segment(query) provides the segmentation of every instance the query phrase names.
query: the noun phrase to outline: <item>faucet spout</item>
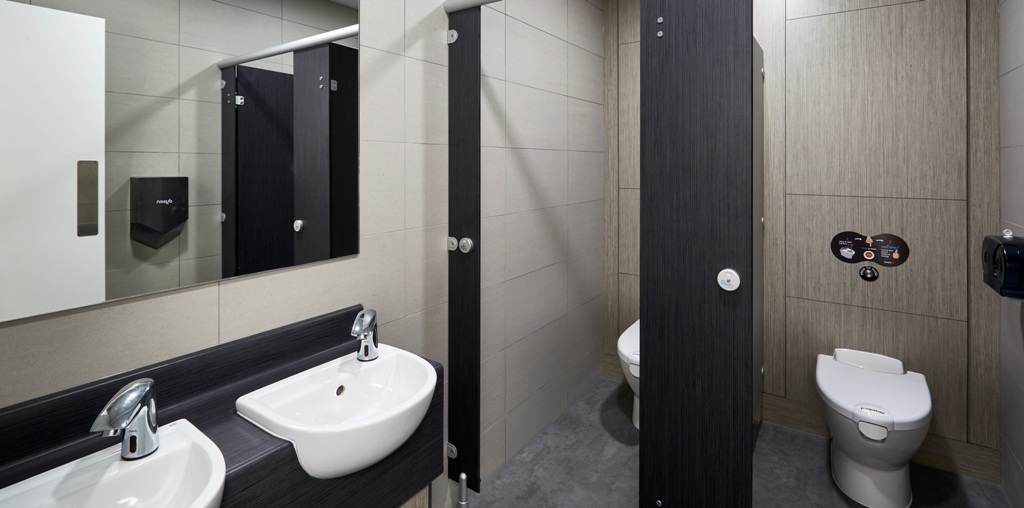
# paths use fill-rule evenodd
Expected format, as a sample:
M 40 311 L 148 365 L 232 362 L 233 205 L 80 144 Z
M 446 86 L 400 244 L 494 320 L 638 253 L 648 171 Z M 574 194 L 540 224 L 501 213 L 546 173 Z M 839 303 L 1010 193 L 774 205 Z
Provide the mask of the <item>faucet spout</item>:
M 356 316 L 352 329 L 351 335 L 359 340 L 359 349 L 357 353 L 357 361 L 371 361 L 377 359 L 379 355 L 378 348 L 379 344 L 377 334 L 376 311 L 372 309 L 365 309 Z
M 147 378 L 142 378 L 129 383 L 119 390 L 105 406 L 92 425 L 90 432 L 99 432 L 102 437 L 122 436 L 122 444 L 121 457 L 126 460 L 133 460 L 145 457 L 156 451 L 159 446 L 158 426 L 156 419 L 156 407 L 154 395 L 154 380 Z

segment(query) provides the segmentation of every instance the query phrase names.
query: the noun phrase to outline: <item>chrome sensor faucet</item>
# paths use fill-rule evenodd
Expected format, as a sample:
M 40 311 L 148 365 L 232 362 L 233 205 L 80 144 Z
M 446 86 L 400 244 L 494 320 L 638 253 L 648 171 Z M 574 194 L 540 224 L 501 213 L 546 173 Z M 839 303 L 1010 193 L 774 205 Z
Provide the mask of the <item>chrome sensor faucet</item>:
M 154 396 L 154 380 L 147 378 L 143 378 L 134 381 L 121 388 L 106 405 L 94 422 L 89 432 L 99 432 L 105 437 L 122 435 L 121 457 L 126 460 L 133 460 L 145 457 L 156 451 L 159 446 L 158 426 L 156 420 L 156 408 Z
M 358 314 L 353 324 L 351 335 L 359 340 L 359 348 L 357 354 L 357 361 L 371 361 L 377 359 L 379 355 L 378 350 L 378 345 L 376 317 L 376 312 L 372 309 L 365 309 Z

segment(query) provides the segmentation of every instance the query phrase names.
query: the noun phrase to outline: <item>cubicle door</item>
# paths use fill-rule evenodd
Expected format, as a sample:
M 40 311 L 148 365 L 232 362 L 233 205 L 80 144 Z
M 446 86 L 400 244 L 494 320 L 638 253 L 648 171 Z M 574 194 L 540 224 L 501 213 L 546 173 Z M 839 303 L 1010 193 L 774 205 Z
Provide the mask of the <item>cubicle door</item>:
M 105 300 L 104 221 L 105 45 L 105 20 L 8 1 L 0 1 L 0 67 L 5 75 L 0 81 L 0 322 L 101 302 Z

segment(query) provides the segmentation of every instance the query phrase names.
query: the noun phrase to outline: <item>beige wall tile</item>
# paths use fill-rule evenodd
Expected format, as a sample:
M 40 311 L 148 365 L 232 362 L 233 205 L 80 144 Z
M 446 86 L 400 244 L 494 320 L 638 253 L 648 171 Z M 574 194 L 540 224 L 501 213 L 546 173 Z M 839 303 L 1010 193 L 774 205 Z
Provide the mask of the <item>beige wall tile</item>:
M 604 284 L 604 255 L 603 248 L 598 248 L 569 258 L 568 267 L 568 309 L 573 310 L 586 302 L 603 294 Z
M 423 143 L 446 144 L 448 139 L 447 123 L 448 119 L 448 72 L 447 67 L 408 58 L 406 58 L 405 91 L 406 142 Z
M 405 199 L 405 228 L 413 228 L 448 223 L 448 147 L 444 145 L 407 144 L 405 151 L 406 158 Z
M 1005 298 L 1001 298 L 999 331 L 1000 329 L 1000 344 L 999 355 L 1002 375 L 1009 377 L 1024 391 L 1024 308 L 1019 300 Z
M 219 85 L 222 74 L 220 69 L 216 67 L 216 62 L 232 55 L 181 46 L 179 50 L 178 76 L 180 80 L 178 89 L 180 98 L 196 101 L 215 102 L 219 104 L 221 93 Z
M 594 385 L 600 378 L 601 358 L 603 354 L 598 351 L 594 350 L 589 352 L 582 358 L 570 365 L 566 372 L 567 394 L 567 403 L 570 404 L 582 395 Z
M 590 352 L 600 353 L 604 334 L 604 317 L 606 310 L 606 303 L 604 297 L 598 297 L 570 311 L 568 317 L 568 336 L 569 340 L 568 359 L 569 363 L 576 363 Z
M 490 427 L 483 431 L 480 444 L 481 448 L 480 453 L 480 474 L 482 479 L 486 481 L 503 466 L 506 460 L 505 451 L 505 420 L 501 419 Z
M 178 101 L 172 99 L 113 93 L 106 93 L 106 151 L 145 152 L 177 152 L 179 147 L 178 142 Z M 219 141 L 219 120 L 217 137 Z
M 483 147 L 481 151 L 481 211 L 482 217 L 487 217 L 505 214 L 506 210 L 505 194 L 506 190 L 506 150 L 503 148 Z
M 171 44 L 133 37 L 107 33 L 106 38 L 106 91 L 142 95 L 178 98 L 178 46 Z
M 33 5 L 93 16 L 106 19 L 106 30 L 113 33 L 178 44 L 179 0 L 101 0 L 84 2 L 77 0 L 34 0 Z
M 505 201 L 507 212 L 511 213 L 565 205 L 567 200 L 567 152 L 562 150 L 542 150 L 508 149 L 506 153 L 505 179 L 506 183 Z
M 105 177 L 106 211 L 121 211 L 130 209 L 130 177 L 178 176 L 179 155 L 175 153 L 111 152 L 107 152 Z M 190 198 L 192 193 L 190 188 Z
M 1000 149 L 1000 168 L 999 172 L 1000 180 L 1000 216 L 1002 220 L 1018 224 L 1024 224 L 1024 200 L 1020 199 L 1020 193 L 1024 188 L 1024 146 Z M 1024 93 L 1020 99 L 1024 101 Z
M 508 347 L 505 352 L 505 403 L 507 408 L 515 408 L 547 383 L 565 370 L 567 366 L 568 332 L 568 319 L 564 316 L 543 327 Z
M 568 205 L 568 256 L 575 256 L 595 249 L 604 248 L 604 200 Z
M 568 145 L 567 136 L 568 109 L 567 97 L 511 83 L 506 85 L 507 111 L 507 146 L 519 148 L 566 149 Z
M 222 196 L 221 176 L 221 154 L 198 154 L 186 153 L 180 155 L 179 176 L 189 177 L 189 205 L 220 205 Z
M 505 284 L 503 283 L 483 289 L 481 295 L 481 358 L 485 360 L 505 349 L 505 315 L 506 307 Z
M 998 67 L 998 72 L 1000 76 L 1024 64 L 1024 3 L 1019 0 L 1014 0 L 1006 2 L 1001 2 L 998 8 L 999 28 L 998 56 L 999 60 Z
M 242 8 L 252 10 L 278 18 L 282 17 L 282 0 L 213 0 Z
M 319 34 L 326 31 L 322 29 L 290 21 L 284 20 L 282 23 L 282 42 L 289 42 Z M 281 54 L 281 62 L 283 65 L 294 66 L 294 56 L 292 52 Z
M 566 376 L 562 374 L 549 382 L 520 405 L 510 411 L 506 418 L 506 454 L 510 457 L 516 454 L 548 425 L 556 419 L 566 407 Z
M 618 146 L 619 187 L 640 189 L 640 58 L 639 43 L 620 45 L 618 63 L 619 86 L 618 107 L 619 144 Z M 639 0 L 628 0 L 634 2 Z
M 615 337 L 617 337 L 631 325 L 639 319 L 640 315 L 639 309 L 640 305 L 640 277 L 635 275 L 621 274 L 618 277 L 619 309 L 618 310 L 618 330 L 615 331 Z
M 604 104 L 604 58 L 572 45 L 568 46 L 568 96 L 600 104 Z
M 520 21 L 524 22 L 564 40 L 568 39 L 568 5 L 567 0 L 508 0 L 504 2 L 507 15 Z
M 506 278 L 506 216 L 496 216 L 481 219 L 481 228 L 480 248 L 481 256 L 481 287 L 486 288 L 504 282 Z
M 216 345 L 217 341 L 217 289 L 214 285 L 92 307 L 0 324 L 0 372 L 4 373 L 5 382 L 0 385 L 0 407 L 6 406 L 122 372 Z M 39 364 L 45 358 L 45 369 Z
M 1002 468 L 1002 486 L 1007 499 L 1016 505 L 1011 505 L 1011 508 L 1021 508 L 1024 504 L 1024 470 L 1019 459 L 1017 459 L 1009 444 L 1004 439 L 1000 448 Z
M 481 147 L 506 147 L 506 81 L 485 77 L 481 77 Z
M 569 0 L 568 42 L 586 50 L 596 55 L 603 56 L 604 50 L 603 11 L 586 0 Z
M 1024 92 L 1020 92 L 1024 89 L 1024 67 L 1019 67 L 1004 75 L 999 79 L 1000 107 L 999 117 L 1000 123 L 1000 147 L 1015 147 L 1024 146 L 1024 128 L 1020 127 L 1024 124 Z
M 360 208 L 360 235 L 370 235 L 401 230 L 404 226 L 406 216 L 405 207 L 405 180 L 406 146 L 402 143 L 392 143 L 365 141 L 360 143 L 360 175 L 359 180 Z
M 506 17 L 496 10 L 486 8 L 481 10 L 481 75 L 506 80 Z
M 506 55 L 506 80 L 511 83 L 515 83 L 564 95 L 567 93 L 568 67 L 568 45 L 564 40 L 510 17 L 506 24 L 506 38 L 507 42 Z
M 374 48 L 396 54 L 403 54 L 405 45 L 405 34 L 404 27 L 405 5 L 404 0 L 377 0 L 360 5 L 360 44 L 364 47 Z M 404 20 L 401 24 L 396 20 Z
M 359 23 L 359 11 L 350 8 L 333 2 L 325 2 L 321 0 L 283 0 L 283 19 L 325 30 L 332 30 L 345 27 Z
M 222 277 L 222 255 L 199 258 L 184 259 L 179 262 L 180 266 L 180 283 L 181 287 L 185 287 L 208 282 L 219 281 Z
M 405 79 L 405 58 L 393 54 L 364 47 L 360 51 L 360 119 L 359 123 L 360 139 L 364 141 L 386 141 L 401 142 L 405 141 L 406 118 Z
M 567 262 L 562 262 L 511 280 L 505 283 L 507 303 L 506 312 L 506 344 L 510 345 L 567 313 L 567 288 L 568 266 Z
M 420 0 L 413 2 L 406 2 L 405 9 L 405 54 L 410 57 L 442 65 L 448 65 L 448 52 L 447 41 L 448 19 L 443 9 L 443 0 Z
M 253 11 L 206 0 L 180 0 L 180 44 L 185 46 L 235 55 L 242 54 L 276 45 L 282 43 L 282 24 L 280 19 Z M 272 57 L 273 61 L 280 62 L 280 57 Z
M 391 345 L 443 364 L 447 383 L 448 363 L 448 322 L 447 318 L 448 312 L 447 304 L 442 304 L 424 311 L 412 314 L 398 320 L 379 327 L 379 342 Z M 366 307 L 373 308 L 368 304 Z
M 639 275 L 640 265 L 640 250 L 641 246 L 640 229 L 640 189 L 621 189 L 619 193 L 619 213 L 618 217 L 619 229 L 618 234 L 619 272 Z
M 604 154 L 599 152 L 581 152 L 569 151 L 568 156 L 568 183 L 567 202 L 571 204 L 604 199 L 605 185 L 604 176 Z
M 506 216 L 506 279 L 512 279 L 556 263 L 567 258 L 567 209 L 563 206 L 525 212 Z
M 502 351 L 483 360 L 480 366 L 481 383 L 480 428 L 487 429 L 504 418 L 506 412 L 505 404 L 506 379 L 505 375 L 506 363 L 506 353 Z
M 183 100 L 179 102 L 180 120 L 180 152 L 216 154 L 221 152 L 221 128 L 220 124 L 221 106 L 215 103 L 201 102 Z
M 404 316 L 404 257 L 405 233 L 398 232 L 360 238 L 360 253 L 353 257 L 305 265 L 221 282 L 221 342 L 232 340 L 360 303 L 378 311 L 378 320 L 383 324 Z
M 405 313 L 414 313 L 440 304 L 447 301 L 448 293 L 448 252 L 446 246 L 448 225 L 443 225 L 405 231 Z
M 573 98 L 568 98 L 568 150 L 601 152 L 605 150 L 604 122 L 604 109 L 602 105 Z
M 204 206 L 189 206 L 189 218 L 181 234 L 179 244 L 179 259 L 188 259 L 221 255 L 221 227 L 220 217 L 221 209 L 220 205 L 208 205 Z

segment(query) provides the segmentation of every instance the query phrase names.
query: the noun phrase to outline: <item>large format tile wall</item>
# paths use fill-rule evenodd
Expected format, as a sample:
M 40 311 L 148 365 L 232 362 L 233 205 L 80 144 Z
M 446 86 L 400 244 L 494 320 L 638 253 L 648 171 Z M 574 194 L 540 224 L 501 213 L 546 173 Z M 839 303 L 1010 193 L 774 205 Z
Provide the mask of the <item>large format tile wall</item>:
M 606 12 L 606 49 L 608 53 L 605 78 L 607 104 L 607 136 L 609 148 L 606 160 L 606 258 L 605 279 L 608 305 L 602 373 L 606 378 L 623 379 L 616 348 L 619 335 L 639 318 L 640 278 L 640 0 L 608 0 Z
M 485 480 L 558 416 L 573 401 L 599 378 L 605 308 L 604 293 L 604 53 L 603 12 L 599 0 L 509 0 L 482 7 L 482 234 L 481 441 L 481 475 Z
M 1005 0 L 999 3 L 999 52 L 1000 134 L 1001 219 L 1003 227 L 1011 229 L 1018 235 L 1024 235 L 1024 128 L 1024 0 Z M 1024 311 L 1020 300 L 1005 298 L 1001 300 L 1000 339 L 1001 448 L 1003 469 L 1003 488 L 1013 508 L 1024 508 Z
M 755 36 L 765 51 L 766 96 L 765 241 L 766 302 L 765 417 L 787 424 L 824 431 L 814 377 L 815 357 L 843 346 L 899 357 L 908 369 L 926 374 L 934 407 L 929 439 L 918 460 L 991 479 L 998 479 L 998 388 L 996 375 L 995 300 L 982 290 L 975 250 L 995 226 L 995 94 L 994 71 L 994 7 L 955 0 L 912 2 L 851 1 L 831 6 L 804 0 L 755 2 Z M 909 242 L 910 258 L 900 267 L 879 269 L 881 276 L 872 283 L 859 279 L 857 266 L 838 261 L 829 250 L 832 235 L 849 230 L 869 234 L 894 233 Z
M 221 144 L 219 88 L 220 72 L 213 63 L 226 57 L 286 42 L 358 22 L 358 11 L 326 0 L 215 1 L 211 0 L 101 0 L 86 2 L 70 0 L 31 0 L 30 4 L 105 18 L 106 22 L 106 283 L 108 300 L 192 285 L 221 278 L 220 220 L 221 187 L 220 182 Z M 180 236 L 157 250 L 129 240 L 129 177 L 184 176 L 189 178 L 189 220 Z M 291 73 L 290 53 L 249 64 L 260 68 Z

